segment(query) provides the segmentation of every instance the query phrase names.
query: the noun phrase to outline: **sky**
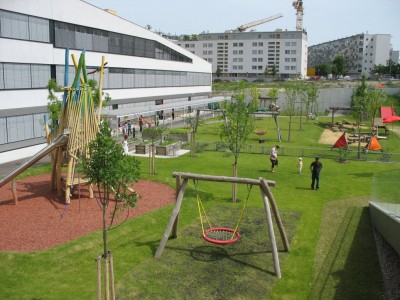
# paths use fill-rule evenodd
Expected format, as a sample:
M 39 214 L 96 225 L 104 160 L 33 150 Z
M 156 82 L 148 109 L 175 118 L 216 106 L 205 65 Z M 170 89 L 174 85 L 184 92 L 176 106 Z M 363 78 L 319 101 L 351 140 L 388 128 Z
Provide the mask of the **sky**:
M 218 33 L 237 28 L 241 25 L 266 18 L 281 13 L 283 17 L 252 28 L 257 31 L 273 31 L 277 29 L 290 30 L 295 30 L 296 22 L 296 11 L 292 5 L 292 0 L 157 0 L 84 0 L 102 9 L 111 9 L 117 11 L 119 16 L 143 27 L 149 25 L 156 31 L 178 35 L 185 34 L 198 34 L 203 32 Z M 400 0 L 303 0 L 304 13 L 303 20 L 303 26 L 308 35 L 309 46 L 362 33 L 377 34 L 390 34 L 393 50 L 400 50 Z

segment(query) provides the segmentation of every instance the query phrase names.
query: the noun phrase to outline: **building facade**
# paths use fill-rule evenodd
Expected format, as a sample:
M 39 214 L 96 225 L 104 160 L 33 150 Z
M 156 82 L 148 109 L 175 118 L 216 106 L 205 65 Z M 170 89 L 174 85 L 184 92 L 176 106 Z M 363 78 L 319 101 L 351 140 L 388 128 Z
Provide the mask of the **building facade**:
M 47 112 L 48 93 L 46 86 L 50 78 L 54 78 L 60 85 L 64 84 L 65 49 L 67 48 L 78 57 L 84 48 L 86 52 L 86 64 L 89 69 L 99 67 L 103 55 L 107 63 L 104 75 L 103 89 L 112 99 L 111 106 L 104 110 L 113 110 L 146 107 L 153 105 L 160 105 L 208 97 L 211 92 L 211 65 L 205 61 L 157 34 L 106 11 L 80 0 L 37 0 L 33 1 L 15 0 L 0 0 L 0 152 L 43 143 L 44 131 L 43 120 Z M 71 59 L 69 77 L 71 82 L 75 74 Z M 88 77 L 98 81 L 99 73 L 94 73 Z
M 390 59 L 391 45 L 390 46 L 391 36 L 388 34 L 358 34 L 352 36 L 311 46 L 308 49 L 308 67 L 314 67 L 321 64 L 331 64 L 334 58 L 339 55 L 344 57 L 346 64 L 347 74 L 341 74 L 344 75 L 348 75 L 355 79 L 359 79 L 363 73 L 368 77 L 374 66 L 379 64 L 386 65 L 388 60 Z
M 199 34 L 196 41 L 191 40 L 187 41 L 179 40 L 175 42 L 180 46 L 212 64 L 212 70 L 215 75 L 218 65 L 224 76 L 231 77 L 263 77 L 266 66 L 270 70 L 275 67 L 276 73 L 276 77 L 285 78 L 303 77 L 306 76 L 307 66 L 307 34 L 303 31 L 287 31 L 277 30 L 272 32 L 258 32 L 254 31 L 248 32 L 206 33 Z

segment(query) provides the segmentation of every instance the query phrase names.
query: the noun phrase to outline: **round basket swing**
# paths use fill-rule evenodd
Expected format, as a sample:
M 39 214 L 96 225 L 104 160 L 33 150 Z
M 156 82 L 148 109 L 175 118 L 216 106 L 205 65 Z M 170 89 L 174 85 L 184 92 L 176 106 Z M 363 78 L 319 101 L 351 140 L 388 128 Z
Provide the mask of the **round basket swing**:
M 214 227 L 212 226 L 206 213 L 204 207 L 197 190 L 197 183 L 195 182 L 197 201 L 199 213 L 202 229 L 202 236 L 205 241 L 216 244 L 221 245 L 225 245 L 233 243 L 240 239 L 240 233 L 237 231 L 243 218 L 244 213 L 249 197 L 252 185 L 250 188 L 245 202 L 235 229 L 228 228 L 224 227 Z M 209 228 L 205 230 L 205 221 Z

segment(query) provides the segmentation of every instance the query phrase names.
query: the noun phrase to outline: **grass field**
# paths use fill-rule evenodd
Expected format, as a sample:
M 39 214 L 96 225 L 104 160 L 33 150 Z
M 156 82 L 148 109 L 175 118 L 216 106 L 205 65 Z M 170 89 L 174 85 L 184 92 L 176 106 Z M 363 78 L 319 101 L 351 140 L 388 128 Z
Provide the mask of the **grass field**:
M 193 183 L 189 183 L 180 214 L 179 229 L 179 238 L 168 241 L 161 259 L 153 259 L 154 255 L 173 209 L 172 205 L 133 219 L 109 233 L 109 246 L 113 251 L 116 282 L 118 299 L 343 299 L 375 299 L 383 297 L 384 291 L 368 210 L 368 203 L 373 186 L 373 176 L 400 169 L 397 164 L 356 161 L 340 164 L 333 160 L 322 160 L 321 187 L 319 191 L 310 191 L 310 175 L 308 168 L 313 158 L 305 158 L 303 174 L 297 174 L 297 157 L 280 157 L 277 173 L 271 174 L 268 156 L 259 154 L 241 154 L 239 158 L 239 176 L 256 179 L 260 177 L 276 181 L 276 186 L 272 190 L 290 240 L 291 252 L 284 252 L 277 229 L 276 234 L 282 273 L 280 280 L 274 276 L 270 243 L 267 231 L 264 210 L 260 192 L 255 187 L 251 190 L 247 209 L 240 230 L 242 238 L 239 242 L 225 247 L 207 243 L 200 238 L 201 232 Z M 94 232 L 77 240 L 49 250 L 30 253 L 0 253 L 0 295 L 2 299 L 94 299 L 96 295 L 96 268 L 94 259 L 102 252 L 101 232 Z M 143 162 L 142 178 L 158 181 L 174 187 L 175 181 L 171 173 L 175 171 L 231 176 L 233 159 L 222 152 L 201 152 L 192 158 L 188 154 L 178 158 L 157 160 L 157 175 L 153 176 L 147 174 L 147 158 L 138 158 Z M 200 181 L 197 188 L 210 217 L 217 224 L 235 224 L 248 192 L 247 185 L 239 185 L 239 201 L 233 204 L 230 199 L 231 184 Z M 293 139 L 290 143 L 283 140 L 282 145 L 316 146 L 323 128 L 311 121 L 300 131 L 293 126 Z M 197 136 L 198 141 L 216 141 L 217 123 L 203 126 Z M 48 166 L 30 168 L 23 176 L 39 172 L 49 172 Z M 265 145 L 270 146 L 278 143 L 271 128 Z M 391 138 L 387 141 L 395 149 L 399 149 L 399 138 Z M 288 123 L 282 118 L 281 126 L 284 137 Z M 259 127 L 275 125 L 264 120 Z M 254 135 L 250 139 L 255 143 L 258 137 Z

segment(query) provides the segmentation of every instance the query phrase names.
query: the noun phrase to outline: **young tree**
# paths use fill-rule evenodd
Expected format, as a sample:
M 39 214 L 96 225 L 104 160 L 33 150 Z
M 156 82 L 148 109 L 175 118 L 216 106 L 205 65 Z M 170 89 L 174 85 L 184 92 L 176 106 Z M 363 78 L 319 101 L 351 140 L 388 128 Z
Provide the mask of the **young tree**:
M 111 132 L 108 121 L 104 121 L 100 126 L 100 130 L 94 141 L 89 144 L 89 151 L 88 155 L 82 157 L 81 171 L 89 181 L 89 183 L 97 186 L 97 192 L 102 209 L 103 239 L 103 257 L 107 257 L 107 231 L 111 228 L 115 213 L 119 210 L 123 210 L 128 207 L 134 207 L 139 197 L 137 193 L 131 190 L 130 186 L 135 182 L 139 180 L 140 172 L 140 162 L 136 160 L 133 156 L 124 155 L 122 146 L 116 143 L 115 139 L 111 136 Z M 107 219 L 106 215 L 107 209 L 111 204 L 111 194 L 114 194 L 114 210 L 111 219 L 107 227 Z
M 273 103 L 275 107 L 276 106 L 276 102 L 278 97 L 279 90 L 276 88 L 270 88 L 267 93 L 268 97 L 271 98 L 271 103 Z
M 219 65 L 217 65 L 216 73 L 214 74 L 217 76 L 218 80 L 219 78 L 222 74 L 222 71 Z
M 258 107 L 259 91 L 257 88 L 245 89 L 244 83 L 240 83 L 238 88 L 232 97 L 230 102 L 224 101 L 223 106 L 224 114 L 223 118 L 226 120 L 220 128 L 220 136 L 221 140 L 227 143 L 234 157 L 233 172 L 233 177 L 237 177 L 237 168 L 240 151 L 243 147 L 250 133 L 254 131 L 255 123 L 254 114 Z M 232 189 L 232 200 L 236 201 L 237 197 L 236 184 L 233 184 Z M 247 104 L 245 99 L 247 95 L 251 97 Z
M 266 79 L 270 74 L 268 66 L 265 66 L 264 73 L 263 74 Z
M 371 126 L 374 126 L 374 120 L 383 102 L 385 102 L 388 96 L 383 90 L 375 88 L 368 88 L 366 93 L 367 97 L 367 102 L 368 108 L 367 106 L 368 115 L 370 116 L 371 120 Z
M 367 86 L 365 80 L 366 80 L 365 75 L 362 75 L 362 77 L 361 84 L 356 88 L 355 92 L 352 96 L 351 109 L 352 107 L 352 113 L 356 121 L 357 125 L 357 129 L 359 137 L 358 142 L 358 159 L 360 159 L 361 145 L 360 132 L 361 124 L 363 120 L 364 117 L 368 111 L 368 105 Z
M 286 102 L 286 107 L 285 111 L 289 116 L 289 123 L 288 142 L 292 141 L 291 140 L 291 134 L 292 118 L 295 113 L 296 105 L 296 103 L 301 94 L 301 88 L 298 82 L 289 82 L 285 84 Z
M 306 110 L 307 114 L 308 114 L 314 110 L 317 106 L 317 99 L 319 94 L 319 90 L 317 86 L 314 84 L 308 84 L 306 88 L 306 95 L 307 99 L 305 103 L 306 105 Z M 306 124 L 308 121 L 308 117 L 306 120 Z
M 272 76 L 273 79 L 273 81 L 277 73 L 277 70 L 276 65 L 272 65 L 271 70 L 271 72 L 270 72 Z
M 161 140 L 162 134 L 164 130 L 162 127 L 153 127 L 149 128 L 144 128 L 142 134 L 143 138 L 147 139 L 151 141 L 151 145 L 149 153 L 149 162 L 150 174 L 154 175 L 156 174 L 155 159 L 156 147 L 155 143 L 157 140 Z
M 203 123 L 203 121 L 200 117 L 200 110 L 197 110 L 196 112 L 196 116 L 194 117 L 190 117 L 186 118 L 186 123 L 190 125 L 191 129 L 190 134 L 190 146 L 191 150 L 190 151 L 190 155 L 191 157 L 195 157 L 196 155 L 196 136 L 197 130 L 199 125 Z
M 59 125 L 59 118 L 61 110 L 62 104 L 61 100 L 56 96 L 56 92 L 60 92 L 62 91 L 62 87 L 57 84 L 56 80 L 52 78 L 48 82 L 47 86 L 46 87 L 48 91 L 48 98 L 49 102 L 47 104 L 47 110 L 49 117 L 50 121 L 49 123 L 50 131 L 54 133 L 56 133 Z
M 98 108 L 100 103 L 99 104 L 100 94 L 100 90 L 97 85 L 97 81 L 93 79 L 89 79 L 88 81 L 88 85 L 91 87 L 92 95 L 92 99 L 94 103 L 94 107 L 97 108 Z M 102 107 L 108 106 L 112 100 L 108 93 L 104 93 L 104 91 L 102 94 L 103 98 Z

